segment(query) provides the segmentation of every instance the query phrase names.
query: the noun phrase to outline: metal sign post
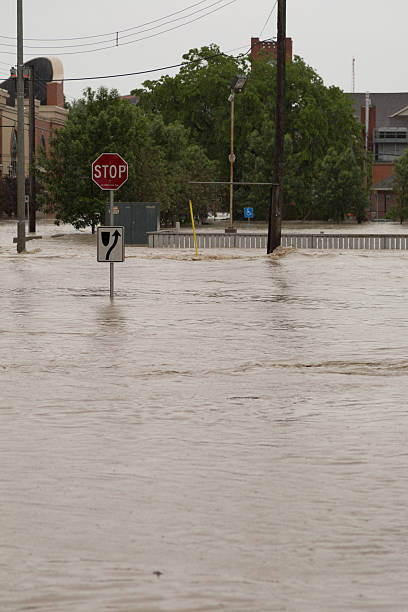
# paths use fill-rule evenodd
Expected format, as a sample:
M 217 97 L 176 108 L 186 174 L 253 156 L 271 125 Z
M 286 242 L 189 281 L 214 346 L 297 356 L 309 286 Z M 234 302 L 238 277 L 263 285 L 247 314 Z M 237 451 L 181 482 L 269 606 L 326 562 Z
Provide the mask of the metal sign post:
M 101 189 L 110 191 L 110 227 L 98 227 L 98 248 L 97 261 L 109 261 L 110 265 L 110 297 L 113 298 L 114 294 L 114 261 L 124 261 L 124 228 L 114 228 L 114 191 L 120 188 L 128 178 L 128 164 L 118 153 L 103 153 L 92 163 L 92 179 Z M 103 251 L 103 247 L 105 247 L 106 252 L 104 257 L 100 257 L 100 252 Z M 113 236 L 112 246 L 110 243 Z
M 114 263 L 110 261 L 110 298 L 112 299 L 114 295 Z M 110 193 L 110 225 L 112 226 L 114 225 L 113 212 L 114 192 L 111 188 Z

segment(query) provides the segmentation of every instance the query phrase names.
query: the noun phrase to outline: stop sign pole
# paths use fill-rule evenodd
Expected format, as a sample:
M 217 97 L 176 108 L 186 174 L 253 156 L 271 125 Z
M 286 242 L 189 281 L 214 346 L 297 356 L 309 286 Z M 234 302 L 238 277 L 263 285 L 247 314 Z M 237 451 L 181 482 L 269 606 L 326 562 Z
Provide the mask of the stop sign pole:
M 128 164 L 118 153 L 102 153 L 92 164 L 92 180 L 103 190 L 109 190 L 110 194 L 110 226 L 114 225 L 113 211 L 114 209 L 114 191 L 118 190 L 128 179 Z M 113 298 L 114 292 L 114 263 L 110 261 L 110 297 Z

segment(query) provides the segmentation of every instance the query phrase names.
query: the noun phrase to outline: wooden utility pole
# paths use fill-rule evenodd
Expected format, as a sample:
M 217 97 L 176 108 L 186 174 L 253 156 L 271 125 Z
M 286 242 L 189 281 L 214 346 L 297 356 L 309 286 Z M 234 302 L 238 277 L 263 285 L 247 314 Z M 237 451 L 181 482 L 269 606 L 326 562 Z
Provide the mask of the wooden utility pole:
M 30 65 L 29 84 L 29 233 L 36 233 L 36 204 L 35 181 L 34 165 L 35 163 L 35 91 L 34 83 L 35 73 L 34 65 Z
M 273 185 L 271 191 L 269 214 L 268 235 L 267 254 L 271 253 L 277 247 L 281 244 L 281 215 L 283 196 L 284 156 L 285 116 L 286 82 L 286 0 L 278 0 L 278 11 L 277 62 L 276 93 L 275 120 L 274 159 L 273 174 Z

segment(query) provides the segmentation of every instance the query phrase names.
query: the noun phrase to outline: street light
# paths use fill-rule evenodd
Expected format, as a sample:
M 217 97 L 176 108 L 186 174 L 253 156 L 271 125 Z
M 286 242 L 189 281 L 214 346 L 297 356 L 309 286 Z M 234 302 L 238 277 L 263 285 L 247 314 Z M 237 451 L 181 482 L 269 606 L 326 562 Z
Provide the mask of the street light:
M 231 103 L 230 137 L 230 153 L 229 157 L 230 167 L 230 215 L 229 226 L 225 230 L 226 233 L 234 233 L 237 231 L 233 226 L 233 189 L 234 167 L 235 158 L 234 151 L 234 102 L 236 93 L 241 93 L 245 86 L 247 79 L 247 75 L 236 75 L 233 79 L 230 86 L 231 92 L 227 100 Z

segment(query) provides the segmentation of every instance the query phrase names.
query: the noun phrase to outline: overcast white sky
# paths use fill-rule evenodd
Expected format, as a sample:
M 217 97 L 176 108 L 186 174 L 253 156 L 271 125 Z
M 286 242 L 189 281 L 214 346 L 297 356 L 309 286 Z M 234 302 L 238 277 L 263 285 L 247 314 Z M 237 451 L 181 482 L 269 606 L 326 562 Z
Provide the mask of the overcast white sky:
M 39 47 L 43 45 L 56 48 L 25 48 L 24 61 L 33 57 L 54 55 L 62 60 L 66 79 L 142 71 L 179 63 L 183 54 L 191 48 L 216 43 L 226 52 L 241 53 L 249 48 L 251 36 L 259 36 L 276 0 L 182 0 L 141 2 L 136 0 L 73 0 L 65 1 L 37 0 L 29 2 L 23 0 L 25 44 Z M 287 0 L 287 35 L 293 38 L 294 53 L 301 56 L 323 78 L 326 85 L 336 85 L 349 92 L 352 87 L 352 58 L 355 57 L 355 91 L 390 92 L 408 91 L 407 51 L 408 43 L 407 28 L 408 0 Z M 2 17 L 0 29 L 0 79 L 7 78 L 10 66 L 15 64 L 16 0 L 2 0 Z M 101 85 L 117 88 L 121 94 L 127 94 L 147 78 L 158 78 L 164 73 L 174 74 L 176 70 L 165 70 L 146 75 L 84 81 L 66 81 L 65 92 L 69 99 L 79 97 L 86 86 L 96 88 Z M 276 8 L 260 37 L 265 38 L 276 36 Z M 78 53 L 95 47 L 95 41 L 109 41 L 99 45 L 111 48 L 94 52 Z M 119 46 L 115 46 L 115 36 L 109 33 L 124 30 L 119 36 Z M 108 35 L 80 40 L 60 40 L 64 38 L 97 36 Z M 91 46 L 61 48 L 61 45 L 86 44 Z M 140 29 L 129 30 L 152 21 Z M 162 21 L 155 21 L 176 12 Z M 31 37 L 42 41 L 27 41 Z M 153 37 L 136 40 L 159 33 Z M 43 42 L 52 38 L 59 40 Z

